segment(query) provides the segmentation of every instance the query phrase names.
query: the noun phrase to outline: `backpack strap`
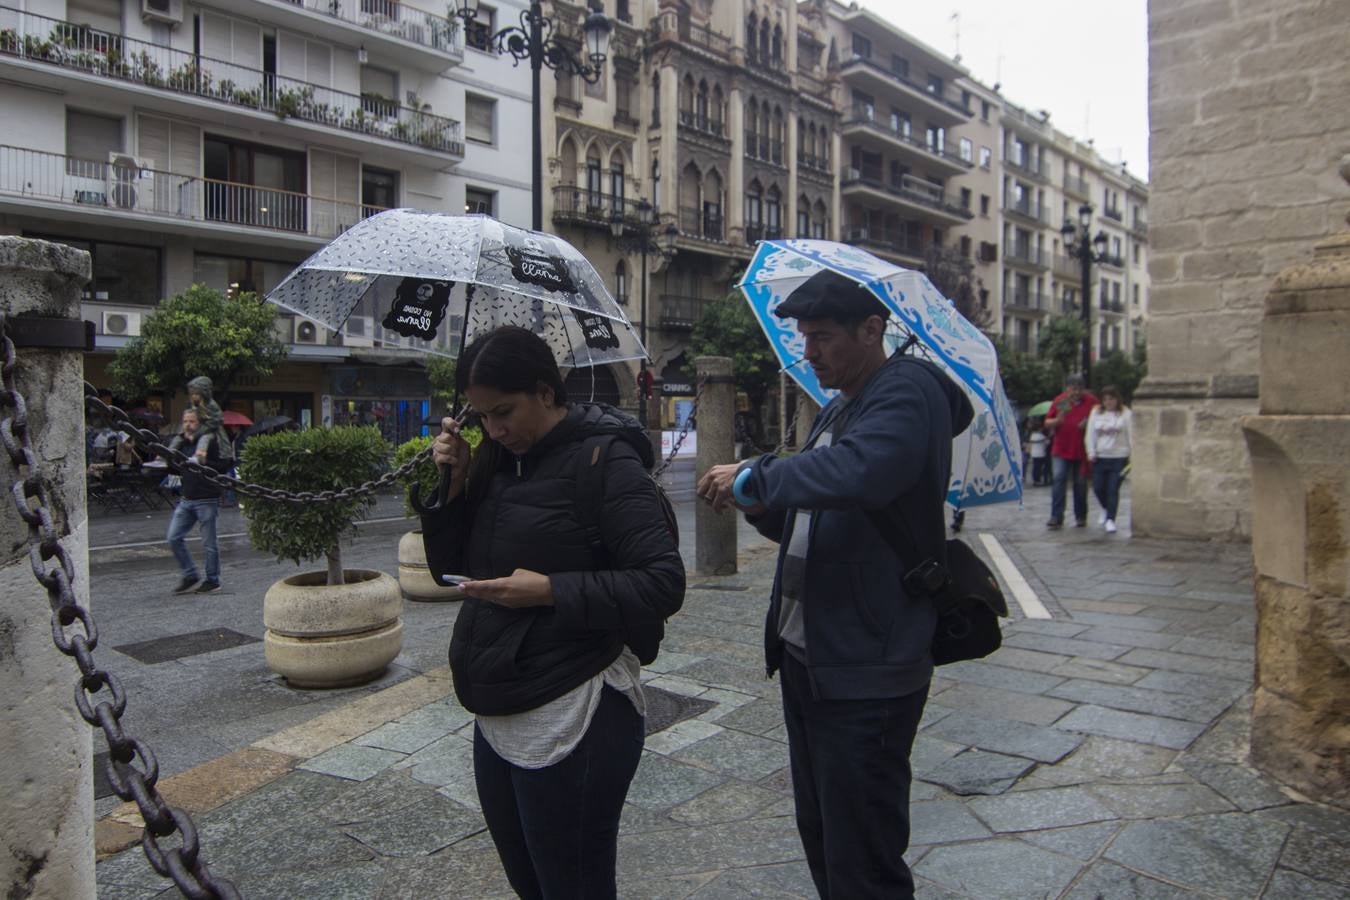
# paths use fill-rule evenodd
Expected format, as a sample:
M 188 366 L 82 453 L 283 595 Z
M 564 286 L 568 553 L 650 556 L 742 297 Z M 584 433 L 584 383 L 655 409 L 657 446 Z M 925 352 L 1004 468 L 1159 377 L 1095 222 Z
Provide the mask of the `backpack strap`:
M 617 435 L 611 434 L 591 435 L 583 441 L 578 457 L 578 468 L 575 479 L 577 492 L 575 506 L 579 521 L 583 527 L 586 540 L 591 551 L 593 562 L 597 568 L 605 568 L 608 564 L 608 553 L 604 546 L 600 524 L 605 488 L 605 465 L 608 452 Z

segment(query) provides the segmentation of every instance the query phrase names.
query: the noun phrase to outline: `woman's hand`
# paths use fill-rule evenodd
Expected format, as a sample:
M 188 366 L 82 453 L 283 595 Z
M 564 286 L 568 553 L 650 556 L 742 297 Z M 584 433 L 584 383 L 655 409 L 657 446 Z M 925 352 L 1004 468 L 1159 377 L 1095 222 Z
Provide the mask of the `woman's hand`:
M 509 577 L 464 582 L 459 585 L 460 590 L 467 595 L 486 600 L 508 608 L 518 608 L 553 605 L 551 583 L 547 575 L 517 567 Z
M 433 443 L 433 460 L 441 471 L 449 470 L 451 478 L 449 490 L 446 499 L 451 499 L 457 496 L 463 491 L 467 476 L 470 459 L 470 446 L 460 435 L 460 424 L 450 417 L 445 417 L 442 422 L 443 430 Z

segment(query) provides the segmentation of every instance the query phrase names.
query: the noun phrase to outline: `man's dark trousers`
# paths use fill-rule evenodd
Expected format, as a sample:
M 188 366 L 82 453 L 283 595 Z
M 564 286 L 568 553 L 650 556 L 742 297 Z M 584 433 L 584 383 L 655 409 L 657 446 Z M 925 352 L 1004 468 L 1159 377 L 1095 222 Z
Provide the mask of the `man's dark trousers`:
M 909 841 L 909 792 L 912 778 L 909 757 L 928 692 L 928 686 L 904 697 L 869 700 L 822 700 L 814 698 L 806 667 L 785 651 L 780 675 L 798 828 L 815 884 L 822 900 L 854 900 L 912 898 L 914 887 L 911 873 L 902 858 Z

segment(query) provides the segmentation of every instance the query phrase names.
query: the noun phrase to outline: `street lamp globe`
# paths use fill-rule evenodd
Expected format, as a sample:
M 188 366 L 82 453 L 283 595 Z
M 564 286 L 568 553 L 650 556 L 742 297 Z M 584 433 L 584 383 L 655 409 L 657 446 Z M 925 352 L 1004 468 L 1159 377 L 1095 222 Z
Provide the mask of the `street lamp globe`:
M 650 203 L 644 198 L 638 202 L 637 207 L 638 219 L 645 231 L 653 224 L 654 218 L 654 209 Z
M 1063 240 L 1067 249 L 1072 253 L 1077 237 L 1077 229 L 1071 220 L 1066 218 L 1061 229 Z
M 613 25 L 607 16 L 601 10 L 593 9 L 587 18 L 583 26 L 585 41 L 591 63 L 598 68 L 606 60 L 613 29 Z
M 1086 231 L 1090 226 L 1091 221 L 1092 205 L 1085 203 L 1079 206 L 1079 219 L 1081 227 Z
M 621 210 L 615 209 L 612 213 L 610 219 L 610 228 L 612 235 L 616 238 L 622 237 L 624 230 L 624 219 Z
M 461 0 L 460 14 L 464 19 L 471 20 L 476 18 L 478 10 L 478 0 Z
M 657 240 L 662 253 L 668 256 L 674 254 L 676 242 L 680 233 L 678 227 L 672 223 L 664 229 L 660 231 Z
M 1093 244 L 1096 254 L 1099 259 L 1105 259 L 1107 250 L 1108 240 L 1107 236 L 1103 231 L 1099 230 L 1097 234 L 1093 239 Z

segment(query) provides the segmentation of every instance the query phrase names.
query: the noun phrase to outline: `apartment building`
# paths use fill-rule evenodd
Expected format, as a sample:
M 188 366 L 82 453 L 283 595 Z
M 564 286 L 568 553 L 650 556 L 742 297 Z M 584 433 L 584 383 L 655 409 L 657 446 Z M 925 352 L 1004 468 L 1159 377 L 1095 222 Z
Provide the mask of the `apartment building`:
M 992 333 L 1004 333 L 1003 268 L 1000 257 L 1003 223 L 1002 197 L 1003 183 L 1001 114 L 1003 99 L 996 91 L 973 79 L 963 79 L 959 85 L 971 95 L 972 118 L 957 131 L 958 155 L 971 157 L 976 164 L 953 181 L 953 188 L 974 212 L 973 218 L 955 230 L 953 243 L 960 258 L 970 264 L 974 298 L 977 303 L 979 325 Z
M 1047 119 L 1005 102 L 1002 109 L 1001 174 L 1000 202 L 1003 215 L 1001 248 L 1003 332 L 1015 348 L 1028 352 L 1036 348 L 1037 335 L 1053 311 L 1052 260 L 1058 248 L 1060 219 L 1051 175 L 1053 171 L 1053 130 Z
M 267 291 L 309 254 L 366 216 L 395 205 L 458 210 L 475 201 L 474 184 L 457 171 L 488 175 L 497 131 L 522 127 L 528 118 L 524 89 L 528 77 L 495 56 L 467 47 L 459 20 L 393 0 L 223 0 L 217 5 L 171 0 L 0 0 L 0 117 L 25 127 L 11 129 L 0 148 L 0 230 L 77 245 L 92 254 L 94 276 L 85 293 L 84 316 L 95 323 L 98 349 L 87 358 L 87 377 L 102 386 L 110 355 L 130 338 L 160 299 L 199 282 L 227 291 Z M 267 384 L 235 384 L 229 405 L 254 418 L 283 413 L 302 423 L 379 421 L 394 440 L 419 431 L 428 393 L 423 371 L 412 355 L 381 347 L 380 325 L 369 315 L 355 315 L 338 335 L 303 317 L 285 316 L 278 323 L 291 354 Z M 490 191 L 495 213 L 522 220 L 528 213 L 528 191 L 497 185 Z

